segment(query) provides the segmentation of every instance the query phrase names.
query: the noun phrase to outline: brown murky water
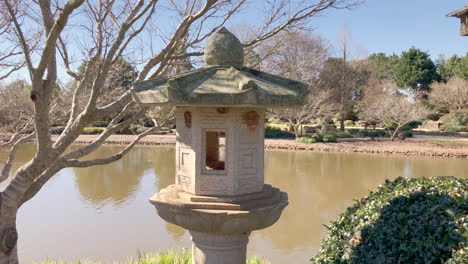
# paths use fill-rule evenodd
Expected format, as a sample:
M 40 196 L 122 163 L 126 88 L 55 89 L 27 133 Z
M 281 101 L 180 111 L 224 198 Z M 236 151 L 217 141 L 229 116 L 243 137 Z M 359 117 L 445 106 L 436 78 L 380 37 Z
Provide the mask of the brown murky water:
M 20 263 L 30 263 L 48 258 L 66 260 L 90 259 L 103 261 L 122 260 L 136 256 L 138 252 L 153 252 L 190 246 L 190 237 L 186 231 L 159 218 L 148 199 L 152 194 L 174 182 L 174 148 L 137 147 L 122 160 L 109 165 L 82 169 L 64 169 L 50 181 L 37 196 L 21 208 L 18 217 Z M 451 175 L 461 178 L 468 178 L 468 161 L 463 159 L 421 158 L 339 153 L 285 152 L 268 151 L 265 156 L 265 181 L 289 193 L 290 204 L 276 224 L 267 229 L 254 232 L 250 237 L 249 254 L 263 256 L 273 264 L 294 263 L 306 263 L 318 250 L 325 231 L 324 225 L 337 217 L 352 201 L 365 195 L 387 179 L 393 179 L 398 176 L 413 177 Z M 121 150 L 119 146 L 105 146 L 92 156 L 106 156 Z M 27 146 L 19 153 L 18 161 L 23 162 L 33 155 L 34 146 Z M 0 161 L 5 161 L 5 153 L 0 153 Z

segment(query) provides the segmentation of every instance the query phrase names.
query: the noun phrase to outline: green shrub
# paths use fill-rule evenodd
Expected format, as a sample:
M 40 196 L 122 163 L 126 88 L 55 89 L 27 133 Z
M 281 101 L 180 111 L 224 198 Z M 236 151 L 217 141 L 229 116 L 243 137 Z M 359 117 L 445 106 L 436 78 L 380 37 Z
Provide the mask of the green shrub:
M 345 120 L 344 123 L 346 127 L 350 126 L 354 126 L 354 121 L 350 120 Z
M 105 129 L 106 128 L 100 127 L 87 127 L 83 129 L 83 134 L 98 134 L 102 133 Z
M 337 131 L 331 134 L 333 135 L 337 138 L 349 138 L 354 137 L 347 131 Z
M 413 137 L 413 133 L 410 131 L 404 131 L 399 134 L 403 134 L 406 138 Z
M 464 133 L 450 132 L 432 131 L 413 131 L 411 132 L 415 135 L 421 135 L 438 136 L 450 136 L 463 137 L 467 138 L 468 136 L 468 134 Z
M 462 130 L 462 126 L 458 126 L 446 125 L 442 125 L 443 131 L 446 132 L 461 132 Z
M 143 119 L 143 126 L 146 127 L 154 127 L 155 124 L 151 117 L 149 117 L 145 116 Z
M 294 138 L 295 136 L 291 133 L 286 131 L 282 131 L 281 129 L 276 127 L 266 126 L 265 129 L 265 138 Z
M 387 131 L 383 130 L 359 130 L 354 134 L 358 137 L 369 137 L 373 138 L 378 137 L 388 137 L 389 135 Z
M 64 131 L 65 127 L 66 126 L 55 126 L 57 127 L 53 127 L 50 129 L 50 133 L 53 134 L 60 134 Z
M 323 136 L 323 142 L 335 142 L 337 141 L 335 136 L 331 134 Z
M 92 123 L 91 127 L 104 127 L 104 128 L 108 126 L 109 122 L 105 121 L 96 121 Z
M 438 177 L 411 179 L 399 177 L 392 182 L 387 180 L 384 185 L 379 186 L 378 190 L 357 201 L 327 227 L 329 232 L 322 242 L 321 251 L 310 261 L 314 263 L 448 263 L 457 264 L 465 263 L 468 258 L 468 246 L 467 242 L 468 234 L 468 180 L 451 177 Z
M 301 137 L 300 137 L 296 140 L 303 143 L 312 143 L 323 142 L 323 137 L 319 134 L 310 134 L 312 135 L 308 135 Z

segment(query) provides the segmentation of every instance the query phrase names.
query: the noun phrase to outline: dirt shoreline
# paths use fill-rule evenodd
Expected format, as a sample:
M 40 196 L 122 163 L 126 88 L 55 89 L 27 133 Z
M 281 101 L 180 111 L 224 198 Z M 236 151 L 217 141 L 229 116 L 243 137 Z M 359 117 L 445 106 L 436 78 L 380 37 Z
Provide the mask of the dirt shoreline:
M 431 136 L 419 136 L 402 141 L 391 141 L 388 139 L 381 139 L 375 142 L 365 138 L 354 138 L 338 139 L 338 143 L 317 143 L 311 144 L 301 143 L 291 139 L 265 139 L 265 149 L 272 150 L 294 150 L 324 152 L 337 152 L 360 153 L 391 155 L 419 156 L 440 157 L 468 158 L 468 143 L 468 138 L 433 137 Z M 175 145 L 175 135 L 150 135 L 140 140 L 139 145 L 151 145 L 168 146 Z M 123 145 L 130 143 L 135 137 L 131 135 L 112 135 L 104 144 Z M 86 144 L 97 138 L 97 135 L 82 135 L 76 141 L 77 144 Z M 462 145 L 456 145 L 437 143 L 438 139 L 446 141 L 455 140 L 467 143 Z
M 338 139 L 338 143 L 318 143 L 308 144 L 298 142 L 293 139 L 265 139 L 265 149 L 269 150 L 292 151 L 336 152 L 361 153 L 388 155 L 420 156 L 435 157 L 468 158 L 468 138 L 433 136 L 418 136 L 402 141 L 391 141 L 388 139 L 380 139 L 377 141 L 372 141 L 366 138 L 350 138 Z M 138 145 L 169 146 L 175 145 L 175 135 L 148 135 L 139 142 Z M 105 144 L 110 145 L 125 145 L 130 143 L 137 136 L 129 135 L 112 135 L 106 140 Z M 87 144 L 96 139 L 99 135 L 81 135 L 75 142 L 75 144 Z M 0 135 L 0 142 L 4 141 L 8 139 L 8 135 Z M 54 141 L 57 136 L 53 136 Z

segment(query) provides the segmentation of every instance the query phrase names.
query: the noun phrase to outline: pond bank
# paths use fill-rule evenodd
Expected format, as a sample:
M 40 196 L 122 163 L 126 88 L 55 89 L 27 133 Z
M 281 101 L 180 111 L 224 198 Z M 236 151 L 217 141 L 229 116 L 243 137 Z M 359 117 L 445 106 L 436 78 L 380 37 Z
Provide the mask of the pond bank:
M 421 136 L 423 135 L 401 141 L 397 140 L 391 142 L 388 138 L 372 141 L 367 138 L 339 138 L 337 143 L 314 143 L 310 144 L 298 142 L 293 139 L 265 139 L 265 149 L 272 150 L 295 150 L 325 152 L 347 152 L 392 155 L 440 157 L 468 158 L 468 138 L 464 138 L 437 136 Z M 151 145 L 168 146 L 175 145 L 175 135 L 148 135 L 139 142 L 139 145 Z M 111 135 L 104 144 L 119 145 L 125 145 L 130 143 L 136 136 L 131 135 Z M 91 142 L 96 139 L 99 135 L 82 135 L 74 142 L 77 144 L 86 144 Z M 7 140 L 7 135 L 0 135 L 0 142 Z M 53 136 L 53 141 L 56 137 L 57 136 Z
M 443 137 L 423 136 L 418 136 L 416 137 L 407 139 L 403 141 L 391 141 L 388 139 L 380 139 L 377 141 L 372 141 L 366 138 L 348 138 L 338 139 L 338 143 L 315 143 L 311 144 L 301 143 L 291 139 L 265 139 L 265 148 L 271 150 L 297 150 L 327 152 L 348 152 L 378 154 L 391 155 L 419 156 L 442 157 L 468 158 L 468 138 L 462 138 Z M 139 145 L 175 145 L 175 135 L 149 135 L 140 141 Z M 129 143 L 136 137 L 131 135 L 112 135 L 105 143 L 110 144 L 124 145 Z M 90 142 L 97 138 L 97 135 L 82 135 L 77 139 L 76 143 L 85 144 Z

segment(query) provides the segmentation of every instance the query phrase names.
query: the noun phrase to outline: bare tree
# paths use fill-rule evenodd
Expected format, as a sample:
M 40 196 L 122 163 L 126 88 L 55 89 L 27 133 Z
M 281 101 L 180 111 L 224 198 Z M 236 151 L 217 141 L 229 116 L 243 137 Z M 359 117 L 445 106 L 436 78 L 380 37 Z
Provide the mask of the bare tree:
M 370 96 L 365 98 L 363 107 L 360 115 L 361 119 L 371 122 L 378 122 L 385 126 L 389 133 L 392 142 L 397 135 L 401 127 L 411 122 L 419 120 L 425 117 L 429 113 L 428 109 L 416 101 L 410 99 L 404 95 L 400 94 L 393 89 L 394 84 L 384 84 L 384 86 L 381 93 Z M 389 127 L 391 123 L 395 123 L 398 126 L 392 131 Z
M 309 32 L 292 31 L 280 34 L 260 46 L 252 63 L 263 70 L 270 72 L 289 78 L 301 81 L 309 85 L 309 94 L 304 105 L 300 107 L 288 108 L 282 108 L 274 110 L 274 114 L 282 119 L 286 119 L 295 132 L 296 139 L 300 134 L 300 129 L 303 124 L 313 118 L 323 117 L 325 114 L 330 112 L 331 106 L 331 92 L 320 85 L 319 74 L 327 55 L 327 49 L 320 38 L 312 36 Z
M 430 101 L 435 105 L 442 108 L 453 109 L 457 110 L 468 109 L 468 80 L 462 78 L 454 77 L 449 79 L 446 83 L 442 82 L 436 82 L 432 83 L 431 88 L 432 90 L 429 96 Z
M 363 56 L 364 52 L 359 47 L 352 39 L 348 29 L 345 25 L 341 36 L 334 46 L 335 48 L 336 58 L 330 58 L 326 65 L 322 74 L 322 81 L 326 84 L 334 91 L 334 95 L 335 101 L 339 106 L 338 110 L 340 123 L 340 130 L 344 131 L 345 125 L 344 127 L 345 116 L 347 111 L 353 103 L 359 93 L 359 89 L 366 81 L 366 76 L 364 75 L 350 63 L 352 60 L 356 60 Z
M 119 98 L 107 104 L 102 103 L 103 91 L 111 69 L 120 57 L 133 58 L 139 71 L 134 81 L 140 81 L 160 76 L 175 61 L 202 55 L 201 46 L 208 37 L 222 27 L 233 17 L 240 14 L 249 2 L 249 8 L 266 8 L 265 19 L 252 26 L 252 37 L 243 45 L 253 47 L 285 30 L 306 26 L 308 19 L 324 10 L 332 8 L 348 8 L 362 1 L 358 0 L 270 1 L 224 0 L 192 0 L 180 1 L 168 0 L 161 3 L 157 0 L 66 0 L 60 1 L 40 0 L 3 0 L 0 5 L 3 25 L 7 27 L 0 36 L 2 45 L 18 48 L 9 51 L 9 60 L 19 62 L 29 74 L 31 86 L 30 98 L 34 104 L 33 132 L 29 134 L 16 134 L 2 147 L 9 147 L 10 155 L 1 172 L 1 181 L 11 179 L 4 190 L 0 192 L 0 264 L 17 262 L 17 245 L 16 217 L 18 209 L 38 192 L 50 178 L 65 167 L 85 167 L 110 163 L 123 157 L 143 137 L 158 128 L 158 123 L 154 128 L 136 136 L 134 141 L 117 154 L 97 159 L 85 159 L 86 155 L 94 151 L 113 133 L 129 125 L 143 115 L 145 109 L 138 109 L 132 101 L 129 91 L 125 91 Z M 53 92 L 62 77 L 61 69 L 77 83 L 73 95 L 65 129 L 54 142 L 50 136 L 52 99 Z M 108 126 L 94 142 L 71 151 L 66 151 L 75 141 L 87 125 L 109 115 L 113 116 Z M 35 138 L 37 147 L 34 157 L 14 172 L 10 171 L 18 146 L 30 138 Z M 80 73 L 74 70 L 77 61 L 87 61 L 84 71 Z M 4 77 L 10 71 L 1 68 Z M 19 68 L 13 65 L 11 69 Z

